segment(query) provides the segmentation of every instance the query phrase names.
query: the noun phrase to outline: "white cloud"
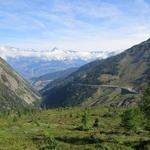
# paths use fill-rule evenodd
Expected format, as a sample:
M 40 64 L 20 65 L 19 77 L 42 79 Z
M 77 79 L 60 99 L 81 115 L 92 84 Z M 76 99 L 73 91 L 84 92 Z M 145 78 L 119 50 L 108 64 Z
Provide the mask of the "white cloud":
M 127 0 L 126 3 L 114 2 L 110 2 L 94 0 L 71 0 L 57 0 L 51 1 L 31 0 L 33 1 L 15 0 L 13 2 L 10 0 L 5 1 L 0 0 L 0 41 L 1 45 L 9 45 L 22 48 L 37 49 L 50 49 L 53 47 L 57 46 L 63 49 L 72 49 L 85 51 L 94 50 L 104 50 L 108 51 L 110 50 L 125 49 L 137 43 L 147 39 L 150 35 L 150 30 L 149 32 L 150 24 L 150 4 L 143 0 L 132 0 L 134 1 Z
M 32 57 L 43 60 L 58 60 L 60 61 L 65 60 L 69 61 L 70 60 L 82 60 L 89 61 L 97 59 L 105 58 L 111 55 L 112 55 L 112 53 L 103 51 L 95 52 L 78 51 L 66 50 L 61 50 L 57 48 L 55 48 L 51 50 L 26 50 L 10 47 L 6 47 L 0 47 L 0 55 L 3 59 L 7 60 L 9 58 L 13 58 L 28 57 L 32 58 Z

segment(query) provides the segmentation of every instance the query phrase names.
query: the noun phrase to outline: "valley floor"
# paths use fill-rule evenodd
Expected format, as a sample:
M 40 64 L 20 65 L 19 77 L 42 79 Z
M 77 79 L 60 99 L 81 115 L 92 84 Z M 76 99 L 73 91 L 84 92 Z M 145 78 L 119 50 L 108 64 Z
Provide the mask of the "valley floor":
M 84 149 L 89 150 L 142 150 L 150 150 L 150 145 L 147 144 L 150 143 L 150 136 L 149 132 L 140 129 L 136 132 L 130 131 L 125 130 L 120 124 L 121 120 L 120 116 L 125 109 L 115 108 L 117 109 L 111 108 L 97 107 L 89 109 L 89 130 L 81 130 L 80 126 L 82 125 L 81 120 L 82 116 L 84 112 L 84 108 L 71 108 L 43 110 L 36 111 L 25 114 L 21 114 L 1 115 L 0 120 L 0 150 L 47 150 L 51 149 L 66 150 L 80 150 Z M 97 117 L 99 121 L 99 127 L 93 127 L 93 123 Z

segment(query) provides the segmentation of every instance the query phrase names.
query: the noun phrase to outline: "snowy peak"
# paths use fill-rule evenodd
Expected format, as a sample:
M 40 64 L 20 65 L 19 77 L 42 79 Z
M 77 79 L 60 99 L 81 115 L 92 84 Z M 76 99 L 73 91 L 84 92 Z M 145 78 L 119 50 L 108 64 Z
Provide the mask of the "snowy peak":
M 4 58 L 15 70 L 21 74 L 24 78 L 29 79 L 40 76 L 45 74 L 50 73 L 61 71 L 70 68 L 78 68 L 87 63 L 91 61 L 93 61 L 97 59 L 102 59 L 116 54 L 114 52 L 102 51 L 90 51 L 92 52 L 86 51 L 76 51 L 71 49 L 69 50 L 63 50 L 56 47 L 52 49 L 48 50 L 27 50 L 15 48 L 13 47 L 3 46 L 1 47 L 0 48 L 0 57 Z
M 77 60 L 92 61 L 92 60 L 105 58 L 112 55 L 117 54 L 113 52 L 99 51 L 83 51 L 65 50 L 61 50 L 56 47 L 50 50 L 25 50 L 12 47 L 5 46 L 1 46 L 0 49 L 0 56 L 6 60 L 8 59 L 6 58 L 11 58 L 28 57 L 32 57 L 41 59 L 46 60 L 55 60 L 64 61 L 69 60 L 67 61 Z

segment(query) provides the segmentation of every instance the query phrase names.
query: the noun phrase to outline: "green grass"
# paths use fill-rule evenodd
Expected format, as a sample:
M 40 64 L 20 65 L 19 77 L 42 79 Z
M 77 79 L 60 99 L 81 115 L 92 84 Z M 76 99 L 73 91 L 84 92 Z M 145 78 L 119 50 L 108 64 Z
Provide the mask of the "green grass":
M 150 150 L 150 145 L 147 144 L 150 140 L 150 136 L 149 132 L 141 129 L 135 132 L 125 130 L 120 124 L 121 120 L 120 116 L 124 110 L 120 108 L 115 109 L 113 108 L 99 107 L 89 108 L 89 126 L 90 126 L 89 130 L 83 130 L 80 128 L 82 124 L 81 123 L 82 116 L 84 112 L 84 108 L 75 107 L 77 108 L 52 109 L 48 110 L 40 110 L 33 113 L 29 113 L 25 115 L 22 114 L 21 117 L 16 117 L 16 114 L 12 113 L 8 116 L 1 115 L 0 120 L 0 150 L 47 150 L 51 149 L 66 150 L 85 150 L 83 149 L 90 150 L 92 149 L 103 150 Z M 100 119 L 99 120 L 99 126 L 94 128 L 93 124 L 96 118 Z

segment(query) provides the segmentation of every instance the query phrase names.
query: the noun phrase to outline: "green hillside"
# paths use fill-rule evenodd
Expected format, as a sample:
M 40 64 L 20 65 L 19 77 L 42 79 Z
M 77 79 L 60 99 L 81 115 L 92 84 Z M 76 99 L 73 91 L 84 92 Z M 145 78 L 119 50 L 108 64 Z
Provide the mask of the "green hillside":
M 88 111 L 87 123 L 88 129 L 82 129 L 83 123 L 83 117 L 85 110 L 81 107 L 79 108 L 53 109 L 40 111 L 36 110 L 28 112 L 21 113 L 11 112 L 11 115 L 4 114 L 0 116 L 0 150 L 63 150 L 111 150 L 149 150 L 150 146 L 150 142 L 149 131 L 140 128 L 137 130 L 128 130 L 124 128 L 121 124 L 121 115 L 126 110 L 121 108 L 113 109 L 115 108 L 97 107 L 90 108 Z
M 0 110 L 7 109 L 12 109 L 18 107 L 20 107 L 28 105 L 34 105 L 32 104 L 40 100 L 40 98 L 36 93 L 36 92 L 32 90 L 32 89 L 26 81 L 11 68 L 4 60 L 0 58 Z
M 120 106 L 135 105 L 140 99 L 141 92 L 146 82 L 147 75 L 150 74 L 150 38 L 148 40 L 132 47 L 120 54 L 103 60 L 98 60 L 90 63 L 82 67 L 77 71 L 63 80 L 57 80 L 51 83 L 44 89 L 41 92 L 44 98 L 43 105 L 45 107 L 70 106 L 74 105 L 93 106 L 98 104 Z

